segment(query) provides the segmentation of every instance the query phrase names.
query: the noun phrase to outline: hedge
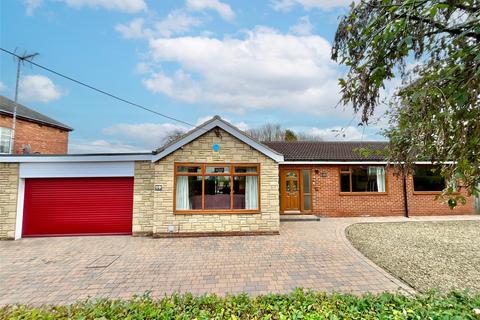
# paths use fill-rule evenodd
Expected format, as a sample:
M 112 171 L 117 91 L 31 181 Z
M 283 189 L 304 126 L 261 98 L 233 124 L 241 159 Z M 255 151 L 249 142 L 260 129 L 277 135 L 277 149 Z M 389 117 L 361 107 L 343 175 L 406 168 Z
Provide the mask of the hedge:
M 128 300 L 88 300 L 65 306 L 50 306 L 34 307 L 22 305 L 7 306 L 0 308 L 0 319 L 480 319 L 480 295 L 454 292 L 444 295 L 433 293 L 413 297 L 399 294 L 387 294 L 358 296 L 341 294 L 328 295 L 299 289 L 292 293 L 285 295 L 274 294 L 252 297 L 245 294 L 225 297 L 210 295 L 195 297 L 190 294 L 167 296 L 161 299 L 152 299 L 148 294 Z

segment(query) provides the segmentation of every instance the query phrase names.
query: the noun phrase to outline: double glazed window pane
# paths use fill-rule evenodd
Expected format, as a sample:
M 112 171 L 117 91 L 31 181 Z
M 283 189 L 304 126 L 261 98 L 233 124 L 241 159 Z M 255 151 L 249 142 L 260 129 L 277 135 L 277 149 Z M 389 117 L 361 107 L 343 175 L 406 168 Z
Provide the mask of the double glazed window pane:
M 385 171 L 384 167 L 377 166 L 379 167 L 360 167 L 352 168 L 348 171 L 342 171 L 340 175 L 341 192 L 385 192 Z
M 303 170 L 303 209 L 306 210 L 311 210 L 311 183 L 310 170 Z
M 373 180 L 369 180 L 369 176 L 366 169 L 360 168 L 356 168 L 352 169 L 352 192 L 361 192 L 376 191 L 372 189 L 375 187 L 370 183 L 374 181 Z
M 234 176 L 233 201 L 233 209 L 242 209 L 253 210 L 258 209 L 258 176 Z
M 8 153 L 10 152 L 11 134 L 11 129 L 7 128 L 1 128 L 0 126 L 0 153 Z
M 230 209 L 230 195 L 231 189 L 229 176 L 205 176 L 205 198 L 204 209 Z
M 177 176 L 176 181 L 176 209 L 181 210 L 193 210 L 202 209 L 202 176 Z
M 230 168 L 229 167 L 225 167 L 221 166 L 219 167 L 207 166 L 206 169 L 206 173 L 228 173 L 230 172 Z
M 235 173 L 255 173 L 257 172 L 257 168 L 255 167 L 235 167 Z
M 432 171 L 432 168 L 415 168 L 413 179 L 414 183 L 414 191 L 442 191 L 445 187 L 445 180 L 438 172 Z
M 303 192 L 306 193 L 310 193 L 310 171 L 308 170 L 303 170 Z
M 234 179 L 233 192 L 234 196 L 233 203 L 233 208 L 236 209 L 245 209 L 245 204 L 246 182 L 246 177 L 244 176 L 235 176 Z
M 177 172 L 182 173 L 201 173 L 201 167 L 199 166 L 180 166 L 178 167 L 177 168 Z
M 341 192 L 350 192 L 350 172 L 341 172 Z

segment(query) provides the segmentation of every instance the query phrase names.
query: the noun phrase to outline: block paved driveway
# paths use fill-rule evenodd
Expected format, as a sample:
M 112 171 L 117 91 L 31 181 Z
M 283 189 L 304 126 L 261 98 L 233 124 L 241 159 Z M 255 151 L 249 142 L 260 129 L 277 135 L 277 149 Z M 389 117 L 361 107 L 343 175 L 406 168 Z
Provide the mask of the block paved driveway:
M 78 299 L 106 297 L 117 298 L 128 298 L 135 294 L 142 294 L 148 289 L 155 298 L 171 292 L 213 293 L 221 294 L 247 292 L 251 294 L 259 294 L 271 292 L 285 293 L 299 287 L 330 292 L 334 291 L 356 293 L 392 291 L 414 292 L 410 288 L 369 261 L 350 245 L 344 234 L 345 227 L 352 223 L 368 221 L 397 221 L 403 218 L 383 218 L 379 219 L 359 218 L 322 219 L 314 222 L 311 218 L 282 221 L 281 234 L 277 236 L 221 237 L 157 239 L 123 236 L 37 238 L 0 242 L 0 304 L 19 303 L 41 304 L 46 303 L 70 303 Z

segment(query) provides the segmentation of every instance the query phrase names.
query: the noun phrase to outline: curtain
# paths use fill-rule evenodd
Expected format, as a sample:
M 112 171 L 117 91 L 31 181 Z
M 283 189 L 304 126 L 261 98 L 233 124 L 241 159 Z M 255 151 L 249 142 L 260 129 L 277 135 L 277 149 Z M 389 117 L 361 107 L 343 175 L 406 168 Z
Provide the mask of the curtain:
M 245 197 L 245 209 L 253 210 L 258 209 L 258 176 L 246 176 Z M 254 172 L 255 168 L 247 168 L 247 172 Z
M 188 176 L 177 176 L 176 179 L 176 209 L 179 210 L 189 210 L 190 208 L 189 193 L 189 189 Z
M 377 182 L 377 183 L 378 192 L 384 192 L 386 191 L 385 184 L 385 171 L 384 167 L 375 167 Z

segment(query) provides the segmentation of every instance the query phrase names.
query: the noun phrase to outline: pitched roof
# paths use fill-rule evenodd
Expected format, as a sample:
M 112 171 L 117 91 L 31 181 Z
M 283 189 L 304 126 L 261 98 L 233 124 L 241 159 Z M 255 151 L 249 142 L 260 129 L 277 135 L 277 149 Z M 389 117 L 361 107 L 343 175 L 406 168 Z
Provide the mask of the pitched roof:
M 218 116 L 214 116 L 213 118 L 198 126 L 192 130 L 181 136 L 177 139 L 156 150 L 153 157 L 152 161 L 157 161 L 170 154 L 185 145 L 194 140 L 213 129 L 219 127 L 233 136 L 270 158 L 278 162 L 285 160 L 282 154 L 272 149 L 251 137 L 240 129 L 225 121 Z
M 295 141 L 291 142 L 262 142 L 272 149 L 284 155 L 285 161 L 381 161 L 385 158 L 378 152 L 384 150 L 388 143 L 386 142 L 373 141 L 369 142 L 355 142 L 317 141 Z M 372 151 L 366 156 L 361 155 L 356 149 L 360 148 L 367 148 Z
M 17 117 L 20 119 L 34 122 L 49 126 L 59 128 L 68 131 L 73 131 L 73 128 L 70 127 L 49 117 L 31 109 L 27 107 L 17 103 L 3 96 L 0 96 L 0 114 L 6 114 L 10 116 L 13 116 L 15 104 L 17 105 Z

